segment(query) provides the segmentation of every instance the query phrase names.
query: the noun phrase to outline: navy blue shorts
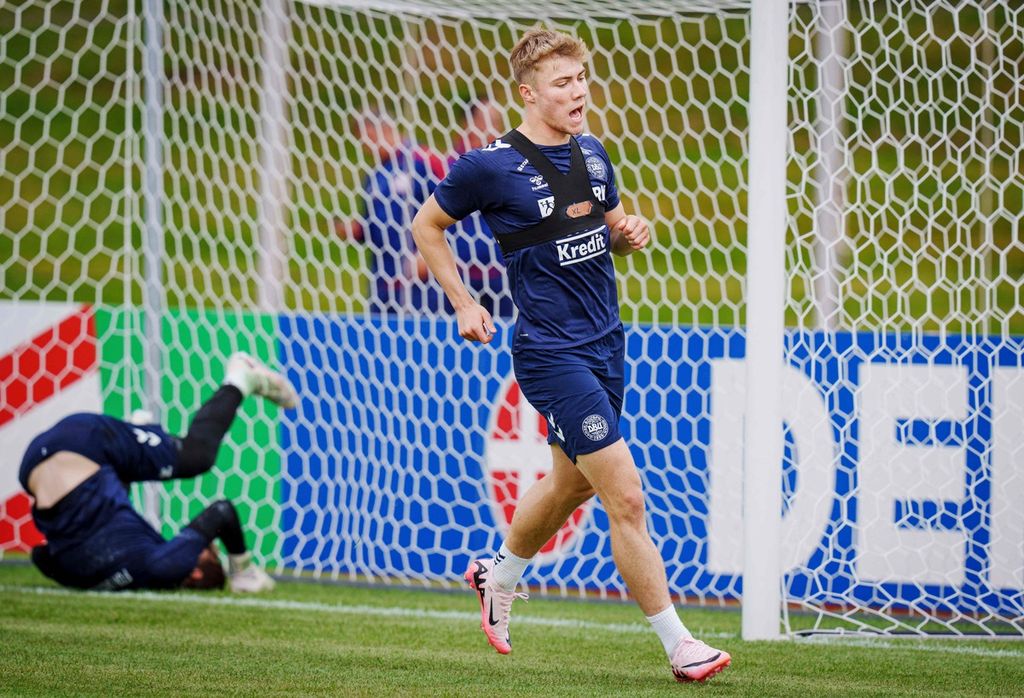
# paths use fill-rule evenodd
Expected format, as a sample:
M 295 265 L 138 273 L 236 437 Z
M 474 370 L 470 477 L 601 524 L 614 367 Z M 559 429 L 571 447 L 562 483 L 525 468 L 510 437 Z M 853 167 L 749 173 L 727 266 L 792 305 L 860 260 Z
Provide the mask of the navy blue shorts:
M 595 452 L 618 441 L 621 437 L 619 425 L 624 393 L 624 334 L 621 326 L 608 334 L 584 345 L 564 349 L 519 351 L 514 356 L 514 371 L 522 393 L 535 409 L 548 419 L 548 443 L 557 443 L 574 464 L 578 456 Z
M 19 471 L 19 482 L 27 490 L 28 475 L 39 463 L 59 451 L 68 451 L 79 454 L 100 465 L 111 466 L 124 483 L 175 478 L 181 440 L 168 434 L 157 424 L 136 426 L 112 417 L 91 413 L 77 413 L 64 418 L 51 428 L 37 436 L 28 446 Z

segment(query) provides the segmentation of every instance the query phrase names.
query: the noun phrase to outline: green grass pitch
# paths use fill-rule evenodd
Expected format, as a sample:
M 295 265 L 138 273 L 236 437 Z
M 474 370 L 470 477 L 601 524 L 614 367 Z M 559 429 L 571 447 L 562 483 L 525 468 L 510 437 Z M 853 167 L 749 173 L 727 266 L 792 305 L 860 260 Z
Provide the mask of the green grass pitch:
M 479 629 L 473 594 L 282 581 L 273 593 L 251 598 L 222 593 L 83 593 L 60 590 L 26 564 L 10 559 L 0 565 L 0 627 L 5 645 L 0 657 L 0 695 L 224 695 L 463 696 L 480 694 L 510 696 L 622 696 L 698 694 L 725 696 L 868 696 L 891 695 L 970 696 L 1019 695 L 1024 682 L 1024 643 L 932 640 L 740 642 L 740 616 L 734 610 L 685 608 L 683 617 L 693 631 L 733 653 L 733 666 L 704 685 L 678 685 L 671 676 L 659 644 L 632 603 L 537 600 L 517 604 L 513 621 L 514 654 L 503 658 L 490 649 Z

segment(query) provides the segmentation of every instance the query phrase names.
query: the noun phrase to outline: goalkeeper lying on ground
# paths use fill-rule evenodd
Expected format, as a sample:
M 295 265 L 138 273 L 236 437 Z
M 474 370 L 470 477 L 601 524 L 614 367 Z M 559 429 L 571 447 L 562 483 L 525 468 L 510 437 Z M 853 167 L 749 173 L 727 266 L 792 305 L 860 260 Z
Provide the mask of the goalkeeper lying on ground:
M 132 482 L 195 477 L 209 470 L 215 462 L 217 451 L 245 395 L 259 394 L 286 408 L 296 406 L 297 394 L 287 379 L 244 354 L 236 354 L 228 361 L 226 381 L 196 413 L 185 437 L 170 436 L 157 424 L 134 425 L 108 416 L 87 413 L 71 414 L 31 441 L 20 467 L 19 481 L 34 500 L 32 517 L 48 542 L 32 550 L 32 561 L 45 575 L 65 586 L 98 590 L 192 588 L 223 588 L 225 576 L 212 540 L 219 537 L 228 554 L 230 590 L 237 592 L 257 592 L 273 589 L 274 581 L 261 569 L 251 563 L 235 507 L 225 499 L 213 503 L 168 542 L 131 506 L 126 487 Z

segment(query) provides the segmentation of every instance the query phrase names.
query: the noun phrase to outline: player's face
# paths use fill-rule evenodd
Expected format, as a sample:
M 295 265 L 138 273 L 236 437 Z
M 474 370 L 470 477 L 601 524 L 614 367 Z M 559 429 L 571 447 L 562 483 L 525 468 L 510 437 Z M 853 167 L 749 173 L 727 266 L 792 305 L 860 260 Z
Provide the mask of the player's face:
M 587 79 L 585 66 L 578 60 L 569 57 L 553 56 L 541 62 L 535 69 L 533 92 L 535 99 L 535 107 L 540 118 L 548 127 L 560 133 L 574 135 L 581 133 L 584 129 L 586 103 L 588 95 Z
M 220 569 L 219 557 L 215 549 L 212 545 L 203 550 L 198 557 L 196 566 L 182 584 L 182 588 L 199 589 L 222 588 L 224 582 L 222 569 L 217 576 L 212 568 Z M 211 575 L 208 580 L 207 574 Z

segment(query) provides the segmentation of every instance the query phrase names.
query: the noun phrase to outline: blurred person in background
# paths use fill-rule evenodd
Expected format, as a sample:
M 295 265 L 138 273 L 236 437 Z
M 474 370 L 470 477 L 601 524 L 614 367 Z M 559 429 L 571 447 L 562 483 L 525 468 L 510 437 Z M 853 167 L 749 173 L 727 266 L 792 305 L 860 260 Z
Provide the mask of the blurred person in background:
M 380 314 L 393 314 L 401 312 L 454 312 L 417 251 L 411 232 L 412 217 L 444 177 L 449 167 L 466 151 L 485 146 L 504 131 L 504 113 L 496 103 L 487 99 L 470 101 L 463 111 L 453 138 L 453 153 L 447 160 L 402 136 L 393 118 L 378 110 L 367 111 L 356 118 L 354 126 L 366 155 L 379 164 L 363 181 L 363 204 L 359 216 L 351 219 L 335 219 L 335 232 L 343 240 L 366 243 L 371 251 L 371 273 L 370 312 Z M 455 250 L 462 278 L 494 316 L 512 318 L 514 306 L 506 284 L 502 259 L 496 243 L 482 216 L 478 214 L 461 221 L 454 229 Z
M 334 231 L 342 240 L 366 243 L 371 253 L 369 311 L 376 314 L 395 314 L 401 312 L 437 311 L 441 306 L 441 293 L 435 282 L 428 283 L 428 270 L 416 251 L 411 231 L 412 217 L 445 175 L 445 163 L 442 157 L 402 136 L 393 117 L 381 110 L 368 110 L 355 118 L 354 129 L 366 154 L 376 165 L 363 181 L 361 210 L 356 218 L 334 220 Z

